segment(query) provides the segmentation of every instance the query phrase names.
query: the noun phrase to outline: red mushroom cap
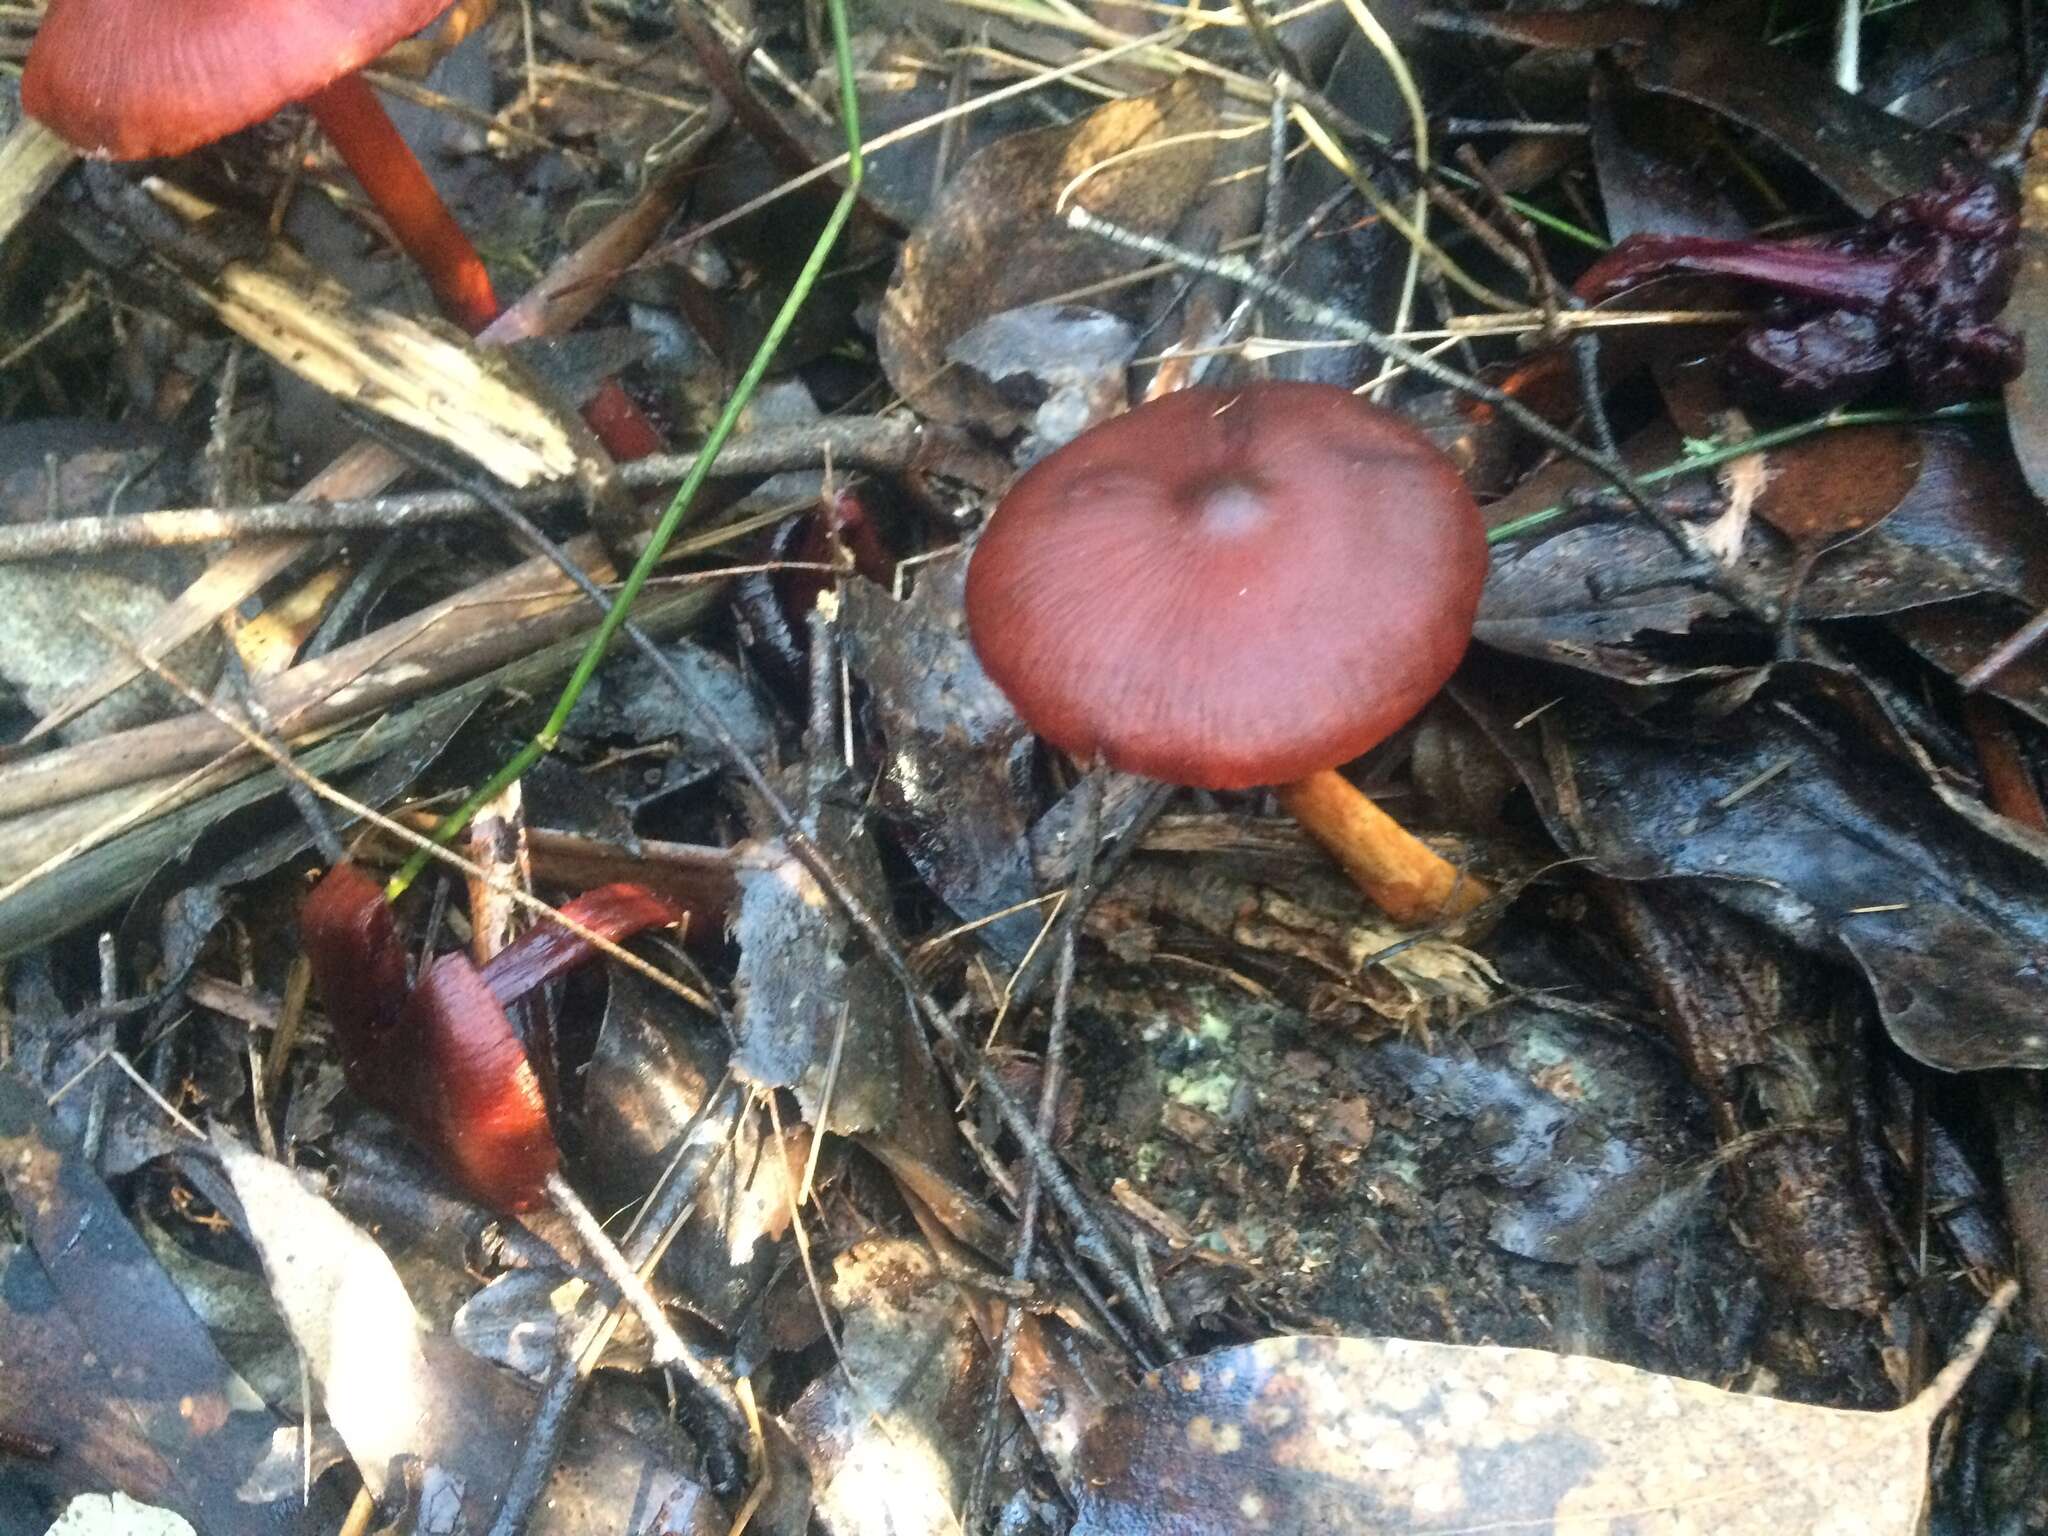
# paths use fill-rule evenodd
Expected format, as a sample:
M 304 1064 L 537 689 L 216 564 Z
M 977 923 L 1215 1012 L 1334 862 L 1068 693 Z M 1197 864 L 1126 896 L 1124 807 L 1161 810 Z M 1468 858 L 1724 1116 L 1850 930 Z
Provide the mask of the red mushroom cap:
M 399 1117 L 437 1152 L 459 1184 L 494 1209 L 517 1212 L 532 1208 L 542 1202 L 545 1181 L 558 1165 L 558 1154 L 539 1080 L 517 1032 L 481 972 L 462 953 L 444 954 L 425 967 L 405 1004 L 403 1024 L 419 1055 L 411 1062 Z
M 1091 430 L 1031 468 L 1000 503 L 972 557 L 965 590 L 970 636 L 984 667 L 1038 734 L 1071 754 L 1169 782 L 1222 790 L 1290 781 L 1361 755 L 1410 719 L 1445 683 L 1467 648 L 1488 553 L 1477 508 L 1453 464 L 1410 424 L 1331 385 L 1268 382 L 1231 390 L 1193 389 L 1159 398 Z
M 23 68 L 22 108 L 85 153 L 123 161 L 183 154 L 269 116 L 361 67 L 435 19 L 451 0 L 51 0 Z

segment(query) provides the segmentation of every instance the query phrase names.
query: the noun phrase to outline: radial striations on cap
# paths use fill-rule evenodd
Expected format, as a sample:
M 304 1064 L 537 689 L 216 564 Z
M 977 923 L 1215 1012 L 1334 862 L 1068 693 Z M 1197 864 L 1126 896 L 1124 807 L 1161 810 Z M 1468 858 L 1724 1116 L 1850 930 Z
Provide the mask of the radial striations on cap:
M 451 0 L 52 0 L 31 47 L 22 76 L 23 109 L 86 154 L 124 160 L 183 154 L 255 122 L 357 70 L 440 15 Z
M 1378 744 L 1416 714 L 1455 670 L 1468 642 L 1488 559 L 1479 512 L 1454 465 L 1410 424 L 1333 386 L 1271 382 L 1233 390 L 1191 389 L 1147 403 L 1084 434 L 1028 471 L 1001 502 L 972 556 L 965 593 L 970 634 L 982 664 L 1037 733 L 1071 754 L 1169 782 L 1223 790 L 1290 781 L 1347 761 Z

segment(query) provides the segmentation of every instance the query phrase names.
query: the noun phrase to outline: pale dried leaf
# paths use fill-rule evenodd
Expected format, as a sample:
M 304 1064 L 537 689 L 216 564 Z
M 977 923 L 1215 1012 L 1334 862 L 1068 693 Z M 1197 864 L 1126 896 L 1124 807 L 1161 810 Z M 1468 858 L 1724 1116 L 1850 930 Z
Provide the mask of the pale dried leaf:
M 957 1514 L 975 1451 L 973 1436 L 961 1433 L 985 1400 L 985 1370 L 978 1331 L 956 1287 L 941 1276 L 929 1251 L 915 1242 L 889 1239 L 861 1243 L 839 1259 L 831 1299 L 845 1320 L 841 1346 L 846 1370 L 835 1370 L 809 1388 L 787 1414 L 787 1428 L 811 1467 L 817 1524 L 829 1536 L 957 1536 L 962 1528 Z
M 291 1172 L 216 1130 L 212 1143 L 235 1188 L 276 1302 L 323 1393 L 325 1410 L 373 1494 L 381 1498 L 394 1459 L 415 1454 L 422 1448 L 432 1399 L 427 1361 L 420 1342 L 419 1321 L 400 1279 L 382 1249 Z
M 4 239 L 76 160 L 76 152 L 53 131 L 23 116 L 0 144 L 0 239 Z
M 175 1511 L 141 1503 L 118 1491 L 105 1494 L 82 1494 L 73 1498 L 56 1521 L 49 1526 L 45 1536 L 197 1536 L 193 1526 Z
M 1601 1360 L 1531 1350 L 1361 1338 L 1279 1337 L 1185 1361 L 1155 1372 L 1130 1400 L 1109 1410 L 1083 1443 L 1079 1536 L 1214 1536 L 1218 1533 L 1467 1533 L 1476 1531 L 1631 1532 L 1635 1536 L 1914 1536 L 1925 1499 L 1927 1431 L 1962 1381 L 2015 1288 L 2008 1286 L 1979 1322 L 1962 1356 L 1917 1400 L 1890 1414 L 1829 1409 L 1730 1392 Z

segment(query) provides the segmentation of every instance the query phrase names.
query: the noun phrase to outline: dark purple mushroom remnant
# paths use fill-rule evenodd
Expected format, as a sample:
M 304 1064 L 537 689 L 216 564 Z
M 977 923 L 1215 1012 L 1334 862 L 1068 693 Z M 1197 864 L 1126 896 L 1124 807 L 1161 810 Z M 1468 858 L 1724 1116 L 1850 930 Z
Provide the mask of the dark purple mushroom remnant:
M 2018 206 L 2014 192 L 1999 178 L 1949 165 L 1934 185 L 1891 201 L 1862 225 L 1842 235 L 1814 244 L 1642 235 L 1625 240 L 1584 274 L 1576 288 L 1584 299 L 1601 299 L 1655 276 L 1678 273 L 1731 277 L 1777 290 L 1765 317 L 1739 334 L 1729 353 L 1729 370 L 1740 391 L 1758 402 L 1811 411 L 1835 407 L 1892 386 L 1923 406 L 1946 405 L 1994 391 L 2021 372 L 2022 340 L 1994 322 L 2012 295 L 2017 266 Z

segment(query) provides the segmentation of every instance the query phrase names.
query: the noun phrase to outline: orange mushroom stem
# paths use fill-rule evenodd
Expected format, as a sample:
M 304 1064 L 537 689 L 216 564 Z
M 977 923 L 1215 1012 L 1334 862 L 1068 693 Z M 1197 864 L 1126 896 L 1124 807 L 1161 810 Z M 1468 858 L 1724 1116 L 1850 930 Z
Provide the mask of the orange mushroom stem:
M 1408 831 L 1335 769 L 1326 769 L 1277 787 L 1280 803 L 1308 835 L 1328 851 L 1365 895 L 1396 921 L 1412 925 L 1463 916 L 1484 903 L 1494 893 L 1486 882 L 1449 862 Z
M 472 333 L 481 330 L 497 317 L 501 307 L 481 257 L 445 205 L 419 161 L 362 75 L 350 72 L 307 98 L 304 103 L 383 217 L 398 245 L 417 263 L 444 312 Z

